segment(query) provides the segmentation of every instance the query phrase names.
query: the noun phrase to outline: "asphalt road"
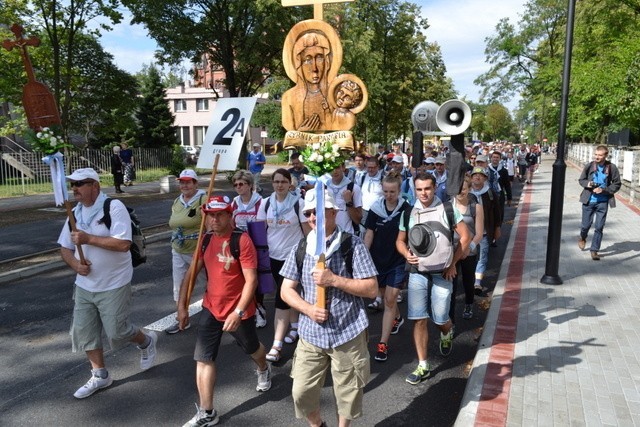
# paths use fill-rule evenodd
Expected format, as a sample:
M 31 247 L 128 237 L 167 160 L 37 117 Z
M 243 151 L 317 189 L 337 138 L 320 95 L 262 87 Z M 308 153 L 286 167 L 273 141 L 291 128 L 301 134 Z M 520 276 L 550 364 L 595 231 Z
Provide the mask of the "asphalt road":
M 0 286 L 0 401 L 1 425 L 14 426 L 41 424 L 60 426 L 105 425 L 181 425 L 193 416 L 197 395 L 194 381 L 195 367 L 192 357 L 195 334 L 194 328 L 175 336 L 161 335 L 158 349 L 158 365 L 146 372 L 139 372 L 137 351 L 133 345 L 107 352 L 106 362 L 116 382 L 111 387 L 83 400 L 76 400 L 71 394 L 89 378 L 89 366 L 83 354 L 71 352 L 68 331 L 71 318 L 73 276 L 68 269 L 59 270 Z M 455 421 L 466 382 L 467 370 L 475 354 L 477 344 L 476 340 L 487 313 L 476 305 L 473 320 L 462 320 L 463 296 L 459 294 L 457 332 L 452 354 L 446 358 L 439 355 L 436 338 L 430 341 L 429 358 L 434 370 L 431 378 L 417 386 L 408 385 L 403 379 L 415 368 L 416 362 L 411 333 L 411 322 L 406 322 L 398 335 L 392 336 L 388 361 L 383 363 L 372 361 L 372 378 L 366 388 L 363 416 L 356 425 L 405 426 L 448 426 Z M 232 341 L 231 336 L 226 336 L 219 357 L 215 404 L 221 415 L 221 425 L 306 425 L 301 421 L 295 421 L 290 393 L 291 383 L 289 376 L 293 346 L 285 346 L 284 359 L 274 366 L 273 389 L 262 394 L 255 391 L 256 378 L 253 364 Z M 175 311 L 171 295 L 170 250 L 166 241 L 149 245 L 149 261 L 135 270 L 132 318 L 139 325 L 147 325 Z M 493 289 L 509 235 L 515 210 L 507 207 L 506 222 L 498 248 L 492 248 L 486 283 Z M 329 379 L 322 395 L 323 414 L 331 426 L 335 424 Z M 373 355 L 380 334 L 381 312 L 370 315 L 370 349 Z M 167 213 L 166 201 L 156 201 L 143 208 L 138 207 L 140 213 Z M 265 346 L 270 346 L 273 332 L 271 321 L 267 327 L 258 331 Z M 273 315 L 273 298 L 268 296 L 266 302 L 269 317 Z M 517 184 L 514 199 L 519 199 L 520 188 Z M 406 303 L 401 303 L 401 310 L 406 313 Z M 436 330 L 431 328 L 432 337 L 437 337 Z

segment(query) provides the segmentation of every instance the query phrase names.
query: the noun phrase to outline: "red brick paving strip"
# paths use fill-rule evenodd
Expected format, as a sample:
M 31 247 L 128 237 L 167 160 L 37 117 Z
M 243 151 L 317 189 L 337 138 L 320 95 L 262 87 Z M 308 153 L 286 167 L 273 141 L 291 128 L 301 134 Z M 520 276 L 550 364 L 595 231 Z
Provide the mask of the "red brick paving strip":
M 532 194 L 530 185 L 524 190 L 525 194 L 508 271 L 496 326 L 496 329 L 489 357 L 486 373 L 475 420 L 475 426 L 506 426 L 510 385 L 513 369 L 513 364 L 517 325 L 525 257 L 529 211 Z

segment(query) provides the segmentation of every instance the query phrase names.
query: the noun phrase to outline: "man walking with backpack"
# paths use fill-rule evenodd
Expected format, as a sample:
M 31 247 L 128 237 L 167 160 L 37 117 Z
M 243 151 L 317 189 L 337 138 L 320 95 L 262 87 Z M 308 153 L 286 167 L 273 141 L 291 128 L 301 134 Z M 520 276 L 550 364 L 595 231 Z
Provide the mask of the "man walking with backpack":
M 418 367 L 406 377 L 406 382 L 415 385 L 430 377 L 431 369 L 427 357 L 427 351 L 429 335 L 427 322 L 429 318 L 440 330 L 440 351 L 443 356 L 448 356 L 452 350 L 453 336 L 452 322 L 449 316 L 450 298 L 452 298 L 453 279 L 456 275 L 456 265 L 469 245 L 471 236 L 460 212 L 447 201 L 444 205 L 436 195 L 436 178 L 428 172 L 419 172 L 414 180 L 417 199 L 408 221 L 404 211 L 400 220 L 396 249 L 407 261 L 410 271 L 408 285 L 408 318 L 415 321 L 413 334 L 414 342 L 418 358 Z M 454 249 L 453 238 L 454 230 L 460 237 L 459 244 Z
M 578 245 L 581 250 L 585 249 L 587 236 L 595 215 L 594 235 L 590 247 L 590 252 L 592 260 L 600 260 L 599 250 L 600 250 L 603 233 L 609 206 L 615 207 L 615 194 L 621 187 L 620 175 L 617 166 L 606 160 L 608 153 L 608 148 L 602 144 L 595 148 L 594 160 L 584 167 L 578 181 L 583 188 L 580 198 L 582 205 L 582 218 L 580 234 Z
M 257 252 L 248 234 L 244 232 L 240 238 L 240 254 L 237 260 L 232 254 L 230 241 L 234 230 L 232 217 L 233 211 L 230 198 L 224 196 L 212 196 L 202 208 L 206 218 L 207 229 L 211 230 L 212 234 L 210 239 L 197 263 L 192 263 L 181 286 L 178 307 L 178 318 L 180 329 L 184 329 L 189 323 L 187 293 L 191 269 L 195 269 L 196 275 L 205 266 L 207 274 L 207 287 L 203 299 L 203 309 L 197 325 L 197 335 L 194 357 L 196 361 L 196 380 L 199 396 L 198 410 L 195 416 L 183 426 L 211 426 L 218 423 L 219 417 L 213 403 L 216 369 L 215 362 L 221 342 L 223 332 L 230 332 L 243 351 L 251 357 L 257 366 L 258 383 L 255 390 L 263 392 L 271 388 L 271 367 L 266 361 L 266 353 L 265 348 L 258 339 L 254 316 L 256 309 L 254 294 L 257 284 Z
M 78 203 L 74 210 L 76 231 L 72 231 L 67 220 L 58 239 L 62 258 L 76 273 L 74 293 L 74 309 L 71 332 L 73 351 L 85 351 L 90 362 L 92 375 L 88 382 L 73 394 L 79 399 L 88 397 L 97 391 L 110 386 L 113 380 L 105 366 L 102 339 L 103 331 L 114 344 L 129 341 L 136 343 L 141 352 L 140 366 L 143 371 L 151 368 L 155 364 L 157 335 L 152 331 L 144 332 L 130 322 L 131 282 L 133 271 L 130 249 L 132 238 L 131 218 L 124 204 L 118 200 L 111 200 L 108 211 L 110 219 L 109 224 L 105 224 L 104 208 L 107 197 L 100 189 L 99 175 L 92 168 L 83 168 L 66 177 Z

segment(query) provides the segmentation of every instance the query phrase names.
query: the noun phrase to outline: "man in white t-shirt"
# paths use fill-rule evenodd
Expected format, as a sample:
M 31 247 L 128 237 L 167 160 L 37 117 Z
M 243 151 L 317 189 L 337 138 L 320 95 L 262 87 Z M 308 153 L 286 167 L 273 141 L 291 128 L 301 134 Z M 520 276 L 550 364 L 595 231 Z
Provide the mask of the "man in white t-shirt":
M 155 362 L 157 335 L 151 331 L 145 333 L 129 321 L 131 301 L 131 282 L 133 271 L 129 249 L 132 237 L 131 222 L 128 212 L 123 203 L 116 199 L 111 200 L 108 215 L 105 215 L 105 203 L 108 199 L 100 189 L 99 175 L 91 168 L 77 169 L 68 179 L 75 198 L 78 203 L 74 210 L 77 231 L 72 231 L 68 220 L 64 225 L 59 237 L 62 259 L 77 273 L 74 290 L 74 309 L 71 332 L 73 351 L 85 351 L 90 362 L 92 375 L 88 382 L 74 393 L 74 397 L 81 399 L 111 385 L 113 380 L 105 367 L 102 338 L 103 329 L 112 344 L 129 341 L 136 343 L 141 352 L 140 366 L 142 370 L 150 369 Z
M 364 211 L 362 221 L 364 223 L 367 213 L 374 202 L 383 196 L 382 187 L 382 179 L 384 175 L 378 166 L 378 162 L 375 157 L 368 157 L 365 163 L 367 173 L 359 179 L 356 179 L 356 183 L 362 193 L 362 210 Z
M 403 162 L 402 162 L 404 167 L 407 168 L 409 167 L 409 159 L 407 155 L 403 151 L 402 153 L 401 144 L 397 143 L 396 142 L 393 146 L 394 152 L 393 150 L 394 156 L 399 156 L 402 158 Z
M 331 173 L 331 179 L 326 183 L 328 191 L 331 192 L 337 203 L 338 211 L 336 218 L 336 223 L 341 229 L 350 233 L 357 233 L 360 231 L 354 229 L 354 224 L 360 224 L 362 219 L 362 198 L 360 188 L 345 175 L 345 166 L 341 165 Z

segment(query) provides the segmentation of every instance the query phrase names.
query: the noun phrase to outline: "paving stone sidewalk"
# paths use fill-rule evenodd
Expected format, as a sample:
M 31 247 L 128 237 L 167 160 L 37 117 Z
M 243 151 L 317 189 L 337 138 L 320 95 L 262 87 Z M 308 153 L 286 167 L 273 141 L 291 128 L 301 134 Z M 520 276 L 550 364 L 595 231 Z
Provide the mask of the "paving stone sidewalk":
M 617 200 L 617 207 L 609 210 L 601 251 L 602 260 L 593 262 L 588 251 L 593 227 L 587 240 L 586 250 L 581 251 L 577 244 L 581 219 L 580 188 L 577 182 L 581 167 L 567 164 L 559 270 L 563 285 L 544 285 L 539 282 L 545 271 L 553 158 L 546 157 L 532 183 L 523 191 L 521 203 L 488 316 L 457 421 L 456 426 L 589 426 L 640 425 L 640 344 L 637 323 L 640 310 L 640 215 L 638 209 Z

